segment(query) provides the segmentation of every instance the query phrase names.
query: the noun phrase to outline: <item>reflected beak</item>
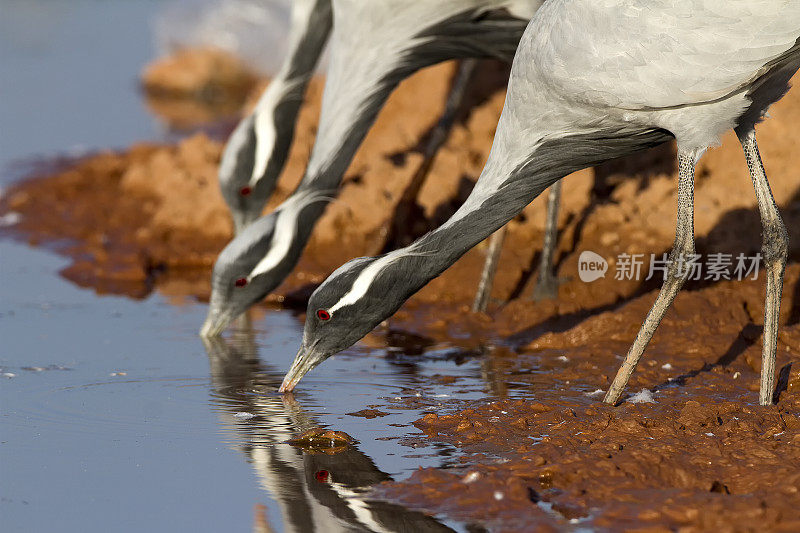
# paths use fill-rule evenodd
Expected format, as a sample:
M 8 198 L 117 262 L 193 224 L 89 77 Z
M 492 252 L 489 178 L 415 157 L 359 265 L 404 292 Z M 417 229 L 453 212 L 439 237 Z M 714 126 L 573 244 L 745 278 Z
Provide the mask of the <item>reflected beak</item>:
M 285 393 L 292 392 L 304 375 L 317 366 L 324 360 L 311 350 L 307 349 L 304 344 L 299 350 L 290 369 L 285 376 L 278 392 Z

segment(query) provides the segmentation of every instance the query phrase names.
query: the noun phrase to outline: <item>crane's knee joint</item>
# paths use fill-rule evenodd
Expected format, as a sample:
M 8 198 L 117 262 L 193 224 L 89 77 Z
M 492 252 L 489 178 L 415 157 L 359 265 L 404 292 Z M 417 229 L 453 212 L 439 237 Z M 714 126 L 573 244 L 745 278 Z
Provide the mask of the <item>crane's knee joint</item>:
M 765 223 L 763 229 L 763 234 L 762 253 L 765 264 L 769 265 L 777 263 L 785 264 L 788 257 L 788 247 L 789 241 L 786 229 L 780 218 L 777 221 Z
M 669 260 L 669 265 L 667 271 L 668 278 L 686 280 L 692 272 L 691 262 L 695 257 L 695 248 L 693 240 L 688 242 L 676 242 L 670 255 Z

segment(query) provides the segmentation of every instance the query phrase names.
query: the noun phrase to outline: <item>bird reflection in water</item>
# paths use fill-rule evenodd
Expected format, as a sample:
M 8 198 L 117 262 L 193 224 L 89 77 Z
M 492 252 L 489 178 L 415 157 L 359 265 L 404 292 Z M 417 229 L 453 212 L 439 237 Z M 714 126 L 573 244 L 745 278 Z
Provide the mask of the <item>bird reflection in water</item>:
M 236 439 L 235 446 L 244 453 L 248 461 L 254 468 L 260 484 L 279 506 L 285 532 L 325 531 L 430 532 L 453 531 L 431 517 L 389 503 L 368 500 L 369 487 L 392 478 L 377 468 L 373 461 L 350 443 L 337 443 L 336 447 L 306 449 L 286 443 L 290 439 L 319 426 L 314 414 L 305 410 L 292 394 L 282 395 L 277 393 L 283 374 L 260 361 L 252 328 L 246 320 L 241 321 L 230 339 L 214 338 L 203 340 L 209 357 L 212 384 L 212 400 L 219 412 L 225 426 L 234 430 L 230 432 Z M 255 530 L 259 532 L 272 531 L 266 517 L 265 508 L 259 505 L 256 509 Z

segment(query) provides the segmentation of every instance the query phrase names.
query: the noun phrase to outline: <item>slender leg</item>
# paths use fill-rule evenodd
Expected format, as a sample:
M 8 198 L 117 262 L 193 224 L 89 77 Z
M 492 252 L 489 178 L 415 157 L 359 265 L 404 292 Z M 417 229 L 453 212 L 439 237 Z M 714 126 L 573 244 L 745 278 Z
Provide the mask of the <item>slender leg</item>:
M 471 77 L 477 64 L 477 59 L 467 59 L 461 61 L 442 116 L 433 131 L 425 150 L 423 162 L 417 170 L 403 193 L 388 227 L 385 231 L 385 238 L 379 253 L 385 253 L 408 244 L 402 239 L 414 237 L 405 235 L 416 206 L 419 193 L 432 166 L 437 153 L 446 140 L 455 122 L 460 107 Z
M 557 223 L 561 189 L 561 180 L 550 186 L 547 207 L 547 216 L 542 256 L 539 269 L 539 277 L 533 296 L 534 300 L 553 298 L 557 295 L 558 282 L 553 273 L 552 260 L 557 242 L 557 236 L 558 228 Z M 474 312 L 484 312 L 487 307 L 499 261 L 499 257 L 506 234 L 506 226 L 492 236 L 483 269 L 481 278 L 472 308 Z
M 446 140 L 453 126 L 471 78 L 477 65 L 477 59 L 465 59 L 460 62 L 459 68 L 450 91 L 443 114 L 432 133 L 424 154 L 425 158 L 406 192 L 406 195 L 412 194 L 415 199 L 419 191 L 437 153 Z
M 678 156 L 679 168 L 678 211 L 675 242 L 670 257 L 670 263 L 660 293 L 648 314 L 635 340 L 604 398 L 605 403 L 615 404 L 624 390 L 644 351 L 669 307 L 684 283 L 689 270 L 685 265 L 685 260 L 694 254 L 695 250 L 693 221 L 695 152 L 680 152 Z
M 561 192 L 561 179 L 550 187 L 548 195 L 545 232 L 537 282 L 532 295 L 533 300 L 537 301 L 556 298 L 558 290 L 558 281 L 555 275 L 553 261 L 558 240 L 558 214 Z
M 497 268 L 499 262 L 499 258 L 506 235 L 507 227 L 505 226 L 493 234 L 490 238 L 487 254 L 477 292 L 472 307 L 473 312 L 482 312 L 486 311 L 493 284 L 494 278 Z
M 781 301 L 784 274 L 788 253 L 788 236 L 769 186 L 757 145 L 754 130 L 745 133 L 737 131 L 744 151 L 756 194 L 762 225 L 762 252 L 767 279 L 766 284 L 765 312 L 763 338 L 762 362 L 759 401 L 760 405 L 771 405 L 773 396 L 779 313 Z

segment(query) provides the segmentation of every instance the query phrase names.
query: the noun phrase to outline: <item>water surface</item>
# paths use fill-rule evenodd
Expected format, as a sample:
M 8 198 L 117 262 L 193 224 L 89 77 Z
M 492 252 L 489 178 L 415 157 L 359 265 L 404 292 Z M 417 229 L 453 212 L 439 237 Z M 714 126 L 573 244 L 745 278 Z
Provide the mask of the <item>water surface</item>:
M 3 531 L 133 531 L 154 530 L 205 531 L 248 530 L 264 518 L 257 506 L 265 505 L 266 519 L 275 530 L 443 530 L 438 521 L 394 506 L 366 501 L 364 493 L 372 483 L 406 477 L 419 466 L 449 466 L 454 460 L 452 448 L 438 443 L 420 450 L 400 439 L 417 431 L 410 422 L 439 407 L 441 400 L 454 394 L 465 401 L 485 395 L 478 360 L 459 364 L 445 357 L 418 358 L 358 347 L 332 359 L 306 377 L 298 394 L 286 398 L 275 393 L 283 373 L 289 367 L 301 335 L 302 324 L 288 312 L 273 311 L 254 321 L 253 327 L 222 341 L 205 345 L 196 334 L 207 309 L 193 302 L 175 306 L 157 294 L 141 302 L 77 288 L 57 274 L 67 262 L 48 249 L 34 249 L 10 239 L 7 227 L 0 236 L 0 511 Z M 146 113 L 137 88 L 138 71 L 153 55 L 149 25 L 164 2 L 135 0 L 50 2 L 45 0 L 0 0 L 0 185 L 6 186 L 28 169 L 26 161 L 45 162 L 57 156 L 126 145 L 138 140 L 161 140 L 164 134 Z M 286 445 L 287 439 L 316 425 L 350 433 L 358 442 L 333 454 Z M 444 390 L 429 378 L 438 373 L 459 376 L 458 386 Z M 370 419 L 349 414 L 375 405 L 387 415 Z M 414 397 L 414 408 L 403 407 L 403 397 Z
M 404 477 L 419 466 L 448 466 L 452 450 L 442 444 L 420 450 L 401 444 L 398 437 L 417 431 L 408 424 L 439 404 L 442 392 L 425 379 L 438 372 L 460 376 L 458 391 L 466 400 L 484 394 L 476 360 L 458 366 L 444 359 L 397 365 L 381 351 L 356 350 L 328 361 L 306 379 L 299 394 L 285 398 L 275 392 L 283 373 L 291 362 L 302 325 L 287 312 L 272 312 L 256 322 L 255 329 L 205 347 L 196 332 L 206 310 L 201 304 L 172 305 L 158 295 L 140 302 L 113 296 L 101 297 L 73 286 L 56 274 L 65 261 L 49 253 L 5 240 L 0 241 L 0 338 L 4 339 L 0 360 L 0 403 L 2 484 L 0 494 L 4 531 L 60 529 L 72 531 L 110 527 L 120 531 L 170 527 L 185 530 L 215 530 L 251 527 L 254 504 L 266 505 L 272 526 L 304 516 L 303 508 L 314 508 L 314 523 L 328 526 L 357 517 L 350 507 L 366 506 L 358 496 L 371 482 Z M 306 453 L 283 442 L 289 437 L 317 425 L 345 431 L 360 442 L 337 455 Z M 376 405 L 389 415 L 371 419 L 347 415 L 368 405 Z M 399 408 L 398 398 L 418 395 L 421 408 Z M 384 521 L 412 516 L 405 512 L 383 509 Z M 372 529 L 363 516 L 355 521 L 358 528 Z

